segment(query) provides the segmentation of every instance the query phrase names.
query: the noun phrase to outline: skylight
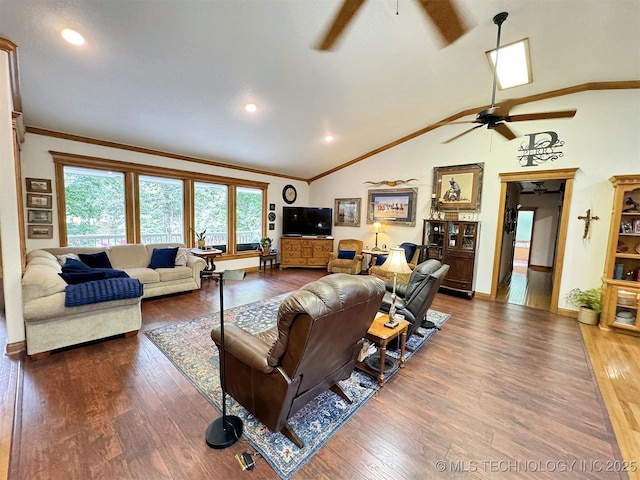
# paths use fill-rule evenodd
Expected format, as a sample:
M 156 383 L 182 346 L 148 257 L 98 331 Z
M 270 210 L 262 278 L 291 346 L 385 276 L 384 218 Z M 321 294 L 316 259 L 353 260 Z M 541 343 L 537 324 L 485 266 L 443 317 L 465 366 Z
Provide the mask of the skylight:
M 500 90 L 522 85 L 532 83 L 532 77 L 528 38 L 500 47 L 497 76 L 497 85 Z M 496 48 L 486 53 L 492 72 L 495 66 Z

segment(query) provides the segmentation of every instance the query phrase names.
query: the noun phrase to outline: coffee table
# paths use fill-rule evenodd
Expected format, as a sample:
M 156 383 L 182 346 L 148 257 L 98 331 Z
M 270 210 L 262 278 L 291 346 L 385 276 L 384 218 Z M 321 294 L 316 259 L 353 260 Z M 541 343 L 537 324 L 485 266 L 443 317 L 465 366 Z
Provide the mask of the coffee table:
M 377 371 L 373 369 L 363 361 L 355 363 L 357 368 L 370 374 L 375 376 L 379 385 L 382 387 L 385 381 L 385 367 L 386 348 L 389 342 L 400 337 L 400 368 L 404 367 L 405 359 L 405 346 L 406 338 L 409 322 L 405 320 L 401 321 L 396 327 L 392 328 L 385 327 L 384 325 L 389 319 L 388 314 L 384 314 L 379 312 L 375 318 L 365 337 L 367 339 L 379 346 L 380 362 L 379 367 Z

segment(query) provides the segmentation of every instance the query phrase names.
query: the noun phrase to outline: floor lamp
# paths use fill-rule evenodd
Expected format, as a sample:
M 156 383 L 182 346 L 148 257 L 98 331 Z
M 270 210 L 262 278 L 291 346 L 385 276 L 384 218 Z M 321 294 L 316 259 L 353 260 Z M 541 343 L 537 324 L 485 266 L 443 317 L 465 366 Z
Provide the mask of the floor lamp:
M 399 322 L 395 320 L 394 316 L 396 311 L 396 291 L 397 273 L 411 273 L 412 271 L 408 265 L 406 259 L 405 250 L 399 247 L 391 248 L 390 253 L 385 261 L 381 266 L 381 270 L 393 273 L 392 303 L 389 310 L 389 322 L 384 325 L 394 329 Z
M 219 347 L 219 373 L 222 392 L 222 416 L 213 421 L 208 427 L 206 431 L 206 442 L 209 447 L 216 449 L 224 449 L 234 444 L 240 439 L 243 429 L 243 422 L 238 416 L 226 415 L 226 384 L 225 361 L 226 354 L 225 349 L 224 324 L 224 303 L 223 298 L 224 280 L 243 280 L 245 276 L 245 272 L 240 270 L 227 270 L 220 272 L 212 271 L 212 275 L 217 276 L 219 280 L 220 298 L 220 340 L 221 344 Z

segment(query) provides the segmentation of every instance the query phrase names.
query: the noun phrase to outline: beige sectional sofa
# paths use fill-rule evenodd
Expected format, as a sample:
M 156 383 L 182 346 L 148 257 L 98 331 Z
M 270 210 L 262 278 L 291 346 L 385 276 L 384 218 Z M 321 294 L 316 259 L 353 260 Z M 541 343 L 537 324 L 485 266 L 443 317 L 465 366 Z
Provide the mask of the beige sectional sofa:
M 183 244 L 131 244 L 102 248 L 85 248 L 63 247 L 30 251 L 27 257 L 27 266 L 22 280 L 23 306 L 26 334 L 27 354 L 31 356 L 42 356 L 55 349 L 121 334 L 134 334 L 141 328 L 141 298 L 146 298 L 199 289 L 201 285 L 200 273 L 205 266 L 205 261 L 182 250 L 182 259 L 186 259 L 186 265 L 177 265 L 172 268 L 148 268 L 154 248 L 173 247 L 185 248 Z M 68 285 L 59 274 L 62 270 L 58 257 L 67 254 L 92 253 L 106 252 L 113 269 L 123 270 L 132 278 L 138 279 L 143 285 L 144 292 L 142 297 L 121 299 L 65 308 L 65 289 Z

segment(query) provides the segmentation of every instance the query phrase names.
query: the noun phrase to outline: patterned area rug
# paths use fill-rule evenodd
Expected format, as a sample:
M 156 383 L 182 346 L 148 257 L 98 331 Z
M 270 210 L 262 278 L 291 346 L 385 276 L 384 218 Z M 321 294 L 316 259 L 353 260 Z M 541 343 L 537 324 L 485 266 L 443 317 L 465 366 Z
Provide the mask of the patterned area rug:
M 306 445 L 300 450 L 280 433 L 272 433 L 251 415 L 231 397 L 227 396 L 227 413 L 240 417 L 245 425 L 243 435 L 274 469 L 281 478 L 288 479 L 317 452 L 319 448 L 377 392 L 378 387 L 374 379 L 367 374 L 356 370 L 341 386 L 354 402 L 350 405 L 328 390 L 314 399 L 290 419 L 290 424 Z M 219 323 L 219 312 L 185 322 L 173 324 L 146 332 L 147 337 L 160 349 L 197 389 L 217 410 L 221 411 L 221 390 L 219 381 L 218 352 L 210 336 L 213 326 Z M 266 330 L 276 325 L 278 308 L 288 293 L 273 298 L 225 310 L 224 318 L 226 323 L 232 322 L 253 334 Z M 413 335 L 407 342 L 415 351 L 406 355 L 408 360 L 437 330 L 420 329 L 424 337 Z M 448 314 L 430 310 L 427 318 L 440 326 L 449 318 Z M 398 351 L 387 351 L 388 355 L 399 358 Z M 389 378 L 396 372 L 387 372 Z

